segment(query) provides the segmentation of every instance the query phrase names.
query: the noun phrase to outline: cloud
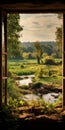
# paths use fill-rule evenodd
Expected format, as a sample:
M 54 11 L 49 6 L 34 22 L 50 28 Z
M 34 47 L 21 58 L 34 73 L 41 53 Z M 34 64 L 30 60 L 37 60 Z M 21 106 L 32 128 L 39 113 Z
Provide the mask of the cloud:
M 39 22 L 34 21 L 33 24 L 38 25 L 39 25 Z
M 60 27 L 62 23 L 62 20 L 57 18 L 58 14 L 20 14 L 21 18 L 20 21 L 20 25 L 23 26 L 24 26 L 23 29 L 22 33 L 22 37 L 19 39 L 22 41 L 33 41 L 40 40 L 38 41 L 43 40 L 48 40 L 46 41 L 51 40 L 55 40 L 55 35 L 56 27 Z

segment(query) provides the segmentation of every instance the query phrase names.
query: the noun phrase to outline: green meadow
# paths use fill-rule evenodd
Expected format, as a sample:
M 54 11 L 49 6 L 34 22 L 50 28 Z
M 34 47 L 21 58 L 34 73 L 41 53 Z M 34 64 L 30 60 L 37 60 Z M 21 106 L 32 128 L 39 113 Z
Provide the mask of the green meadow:
M 8 60 L 8 76 L 10 73 L 11 77 L 13 77 L 25 75 L 30 75 L 34 74 L 35 75 L 35 79 L 32 80 L 39 82 L 37 81 L 39 81 L 43 83 L 50 84 L 54 84 L 61 87 L 62 85 L 62 63 L 61 65 L 57 64 L 59 65 L 48 65 L 42 64 L 38 65 L 36 60 Z M 60 59 L 56 59 L 56 63 L 60 61 Z

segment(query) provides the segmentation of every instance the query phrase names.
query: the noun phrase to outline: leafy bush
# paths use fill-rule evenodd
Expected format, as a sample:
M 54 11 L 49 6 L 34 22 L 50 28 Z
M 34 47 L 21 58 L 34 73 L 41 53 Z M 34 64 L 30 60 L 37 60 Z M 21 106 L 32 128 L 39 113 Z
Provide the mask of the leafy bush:
M 39 68 L 35 74 L 36 77 L 41 78 L 43 77 L 43 68 L 39 67 Z
M 19 97 L 20 96 L 22 95 L 20 92 L 19 86 L 18 88 L 14 80 L 15 79 L 10 78 L 8 78 L 8 84 L 7 88 L 8 92 L 8 101 L 11 96 L 13 100 L 14 98 L 18 99 Z
M 22 100 L 18 100 L 14 98 L 14 99 L 11 98 L 8 103 L 8 107 L 12 108 L 21 107 L 19 106 L 24 106 L 25 104 L 26 103 Z
M 39 88 L 43 85 L 42 84 L 41 82 L 37 82 L 33 84 L 32 88 Z
M 49 56 L 48 56 L 44 58 L 44 64 L 51 65 L 55 65 L 55 61 L 53 57 Z
M 19 67 L 24 68 L 25 66 L 23 64 Z
M 57 70 L 49 70 L 49 76 L 54 76 L 52 77 L 57 76 Z

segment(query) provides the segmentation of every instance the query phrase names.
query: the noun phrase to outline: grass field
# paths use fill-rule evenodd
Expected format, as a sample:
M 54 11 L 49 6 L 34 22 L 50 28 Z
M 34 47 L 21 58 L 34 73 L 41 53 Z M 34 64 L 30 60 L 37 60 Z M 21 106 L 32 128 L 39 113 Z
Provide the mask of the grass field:
M 12 73 L 11 74 L 11 75 L 16 76 L 28 75 L 32 74 L 37 75 L 36 79 L 36 81 L 40 81 L 47 84 L 55 84 L 61 86 L 62 86 L 62 65 L 47 65 L 41 64 L 43 65 L 38 65 L 36 60 L 8 60 L 8 72 Z M 38 76 L 38 74 L 42 75 L 41 78 Z M 49 77 L 49 72 L 51 72 L 51 74 Z M 58 61 L 58 59 L 55 60 Z

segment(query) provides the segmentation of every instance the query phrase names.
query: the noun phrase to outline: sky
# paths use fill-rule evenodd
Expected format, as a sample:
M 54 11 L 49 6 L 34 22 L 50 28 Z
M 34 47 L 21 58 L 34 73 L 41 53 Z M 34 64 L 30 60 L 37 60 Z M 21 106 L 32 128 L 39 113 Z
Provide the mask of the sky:
M 58 14 L 54 13 L 56 14 L 50 13 L 45 13 L 47 14 L 39 13 L 37 14 L 20 14 L 20 24 L 23 28 L 23 31 L 21 31 L 20 36 L 20 41 L 23 42 L 28 42 L 43 41 L 55 41 L 56 39 L 56 34 L 55 36 L 56 28 L 57 27 L 61 27 L 63 23 L 62 21 L 63 20 L 58 18 Z

